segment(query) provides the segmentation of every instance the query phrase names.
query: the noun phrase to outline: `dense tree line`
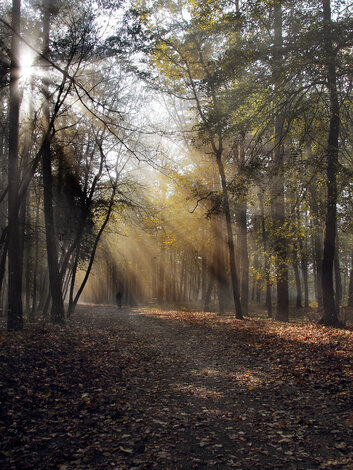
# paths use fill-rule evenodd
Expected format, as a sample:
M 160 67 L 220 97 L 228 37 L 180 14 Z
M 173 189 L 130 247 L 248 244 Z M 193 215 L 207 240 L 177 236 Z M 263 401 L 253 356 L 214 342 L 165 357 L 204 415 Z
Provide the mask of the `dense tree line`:
M 136 140 L 127 124 L 131 113 L 132 93 L 126 93 L 129 72 L 124 73 L 124 58 L 134 40 L 135 33 L 131 31 L 131 41 L 118 50 L 118 41 L 108 41 L 97 21 L 99 11 L 108 15 L 114 12 L 110 5 L 87 2 L 75 5 L 64 1 L 49 1 L 27 2 L 22 5 L 20 0 L 2 6 L 1 37 L 2 83 L 1 94 L 2 108 L 1 125 L 2 199 L 1 290 L 3 307 L 7 312 L 9 330 L 21 329 L 23 324 L 22 293 L 25 299 L 25 312 L 31 321 L 39 313 L 57 323 L 63 322 L 65 317 L 64 297 L 68 299 L 68 314 L 72 313 L 89 276 L 101 236 L 114 210 L 119 206 L 128 205 L 127 179 L 124 171 L 127 159 L 136 152 Z M 86 274 L 80 286 L 76 281 L 76 274 L 84 265 Z M 3 207 L 8 200 L 8 211 Z
M 352 9 L 350 2 L 311 1 L 299 3 L 275 0 L 243 2 L 152 2 L 142 14 L 153 37 L 153 48 L 148 58 L 151 72 L 150 86 L 168 96 L 168 106 L 174 107 L 174 120 L 180 123 L 185 155 L 197 152 L 187 170 L 180 168 L 176 171 L 185 183 L 184 190 L 188 198 L 194 197 L 198 207 L 210 220 L 203 223 L 207 249 L 203 252 L 204 240 L 190 241 L 192 249 L 187 253 L 184 240 L 177 240 L 171 245 L 155 232 L 162 265 L 169 259 L 164 250 L 172 251 L 181 242 L 183 246 L 181 255 L 165 273 L 180 271 L 173 281 L 177 286 L 179 274 L 184 280 L 190 275 L 190 292 L 186 296 L 179 284 L 179 297 L 201 299 L 207 306 L 208 296 L 202 271 L 206 270 L 209 284 L 217 286 L 220 311 L 224 310 L 224 300 L 232 296 L 236 315 L 240 318 L 247 312 L 250 294 L 261 286 L 270 316 L 275 302 L 275 319 L 288 320 L 289 294 L 295 284 L 297 307 L 316 301 L 321 310 L 324 324 L 338 324 L 343 286 L 345 290 L 345 301 L 352 302 L 347 273 L 350 269 L 350 231 L 343 221 L 349 219 L 350 168 L 352 137 L 351 131 Z M 220 232 L 216 237 L 215 248 L 211 247 L 215 225 Z M 168 224 L 157 221 L 166 231 Z M 184 266 L 184 257 L 193 267 Z M 164 212 L 157 202 L 157 212 Z M 168 171 L 175 175 L 173 164 Z
M 353 307 L 351 196 L 352 131 L 353 7 L 350 1 L 311 0 L 300 2 L 281 0 L 162 2 L 83 2 L 74 6 L 64 1 L 14 2 L 1 6 L 1 146 L 1 242 L 0 277 L 3 309 L 8 311 L 8 329 L 21 329 L 23 320 L 22 297 L 29 320 L 39 313 L 61 323 L 72 312 L 87 284 L 95 301 L 114 301 L 116 289 L 123 291 L 126 304 L 147 301 L 191 304 L 207 310 L 216 304 L 220 313 L 232 307 L 238 319 L 249 313 L 249 303 L 265 304 L 269 316 L 287 322 L 290 302 L 299 308 L 317 304 L 325 324 L 336 325 L 340 323 L 339 308 L 344 302 Z M 24 73 L 24 50 L 33 57 L 29 74 Z M 69 301 L 66 314 L 63 299 Z
M 352 6 L 349 2 L 314 1 L 297 3 L 277 0 L 272 2 L 228 2 L 194 3 L 188 8 L 167 3 L 154 14 L 151 25 L 156 31 L 155 55 L 152 60 L 163 73 L 161 85 L 166 91 L 190 102 L 194 112 L 194 144 L 217 162 L 220 208 L 225 218 L 229 259 L 225 268 L 230 274 L 236 313 L 240 318 L 248 300 L 248 265 L 247 230 L 255 221 L 259 206 L 247 207 L 252 191 L 261 192 L 262 236 L 269 241 L 263 251 L 263 263 L 267 263 L 266 271 L 272 270 L 276 287 L 276 319 L 288 320 L 289 269 L 292 264 L 298 292 L 301 280 L 298 274 L 298 253 L 302 252 L 303 279 L 307 283 L 309 265 L 316 266 L 317 301 L 323 308 L 323 323 L 337 324 L 341 293 L 340 250 L 337 233 L 337 210 L 341 209 L 340 198 L 349 183 L 349 150 L 351 143 L 349 112 L 351 108 Z M 309 258 L 307 251 L 308 237 L 298 235 L 308 229 L 313 220 L 322 239 L 317 241 L 315 260 Z M 236 225 L 239 252 L 238 267 L 234 266 L 232 223 Z M 171 15 L 168 26 L 164 26 L 167 10 Z

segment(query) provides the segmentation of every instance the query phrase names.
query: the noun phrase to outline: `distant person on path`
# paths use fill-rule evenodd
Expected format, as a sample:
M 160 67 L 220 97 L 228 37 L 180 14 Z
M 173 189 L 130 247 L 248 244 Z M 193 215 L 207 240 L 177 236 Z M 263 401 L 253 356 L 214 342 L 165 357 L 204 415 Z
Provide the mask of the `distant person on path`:
M 122 294 L 119 290 L 116 295 L 116 302 L 119 309 L 122 307 Z

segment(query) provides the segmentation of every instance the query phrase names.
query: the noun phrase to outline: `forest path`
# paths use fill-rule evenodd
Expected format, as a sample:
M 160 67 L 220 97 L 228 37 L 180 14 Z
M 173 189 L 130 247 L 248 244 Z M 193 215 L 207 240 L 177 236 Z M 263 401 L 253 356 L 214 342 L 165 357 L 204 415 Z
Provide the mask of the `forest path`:
M 353 468 L 353 399 L 352 394 L 353 332 L 306 325 L 283 324 L 261 320 L 241 321 L 212 314 L 146 309 L 118 309 L 112 306 L 94 306 L 82 305 L 73 319 L 62 328 L 43 326 L 23 333 L 18 348 L 18 335 L 5 336 L 1 352 L 2 386 L 7 379 L 7 391 L 1 395 L 1 401 L 7 411 L 0 418 L 0 429 L 5 437 L 0 456 L 1 468 L 72 469 L 172 469 L 213 468 L 270 469 Z

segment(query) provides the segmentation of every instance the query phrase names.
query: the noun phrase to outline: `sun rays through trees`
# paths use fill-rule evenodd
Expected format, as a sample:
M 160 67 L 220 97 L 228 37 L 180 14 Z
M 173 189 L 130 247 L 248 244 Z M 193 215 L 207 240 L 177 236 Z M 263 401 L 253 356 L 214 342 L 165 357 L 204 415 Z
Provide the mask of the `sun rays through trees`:
M 151 303 L 230 313 L 240 319 L 259 310 L 279 321 L 288 321 L 293 306 L 329 325 L 340 325 L 349 318 L 353 295 L 352 245 L 352 29 L 352 3 L 310 0 L 296 4 L 290 1 L 184 2 L 113 2 L 87 0 L 83 2 L 7 0 L 0 7 L 0 120 L 1 128 L 0 151 L 0 271 L 1 305 L 9 330 L 23 329 L 23 320 L 47 319 L 60 324 L 73 313 L 78 302 L 114 303 L 119 291 L 123 305 Z

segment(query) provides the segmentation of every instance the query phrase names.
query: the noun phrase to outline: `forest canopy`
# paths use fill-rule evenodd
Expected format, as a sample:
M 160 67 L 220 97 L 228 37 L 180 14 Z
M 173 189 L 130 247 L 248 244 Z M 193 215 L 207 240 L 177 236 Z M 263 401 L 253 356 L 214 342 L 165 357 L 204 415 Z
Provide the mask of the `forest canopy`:
M 333 0 L 281 0 L 127 1 L 5 0 L 0 6 L 0 282 L 2 311 L 9 330 L 21 330 L 24 322 L 43 317 L 62 324 L 79 302 L 114 303 L 118 291 L 124 305 L 155 303 L 223 313 L 230 310 L 239 320 L 260 308 L 276 320 L 288 321 L 291 307 L 304 310 L 313 306 L 322 324 L 340 326 L 353 306 L 352 191 L 352 158 L 353 2 Z

